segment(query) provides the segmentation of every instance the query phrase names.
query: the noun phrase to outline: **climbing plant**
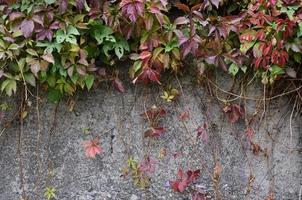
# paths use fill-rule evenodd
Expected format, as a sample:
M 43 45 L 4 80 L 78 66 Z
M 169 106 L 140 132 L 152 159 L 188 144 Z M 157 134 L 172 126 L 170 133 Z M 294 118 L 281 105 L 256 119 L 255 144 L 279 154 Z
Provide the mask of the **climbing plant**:
M 161 75 L 164 71 L 177 72 L 187 69 L 183 62 L 189 56 L 196 60 L 196 68 L 202 68 L 201 71 L 215 67 L 220 68 L 232 76 L 239 76 L 243 73 L 250 73 L 260 78 L 262 84 L 272 84 L 281 78 L 288 77 L 295 78 L 300 77 L 301 69 L 302 6 L 300 0 L 246 0 L 242 1 L 222 0 L 188 1 L 170 2 L 166 0 L 138 0 L 106 1 L 102 2 L 93 0 L 37 0 L 2 0 L 0 8 L 0 73 L 1 91 L 9 96 L 17 92 L 19 87 L 24 87 L 28 90 L 40 83 L 49 94 L 49 100 L 56 101 L 63 95 L 73 95 L 77 89 L 90 89 L 104 80 L 109 81 L 120 91 L 124 91 L 123 85 L 118 76 L 115 65 L 118 60 L 130 59 L 132 64 L 128 71 L 133 83 L 141 82 L 161 84 Z

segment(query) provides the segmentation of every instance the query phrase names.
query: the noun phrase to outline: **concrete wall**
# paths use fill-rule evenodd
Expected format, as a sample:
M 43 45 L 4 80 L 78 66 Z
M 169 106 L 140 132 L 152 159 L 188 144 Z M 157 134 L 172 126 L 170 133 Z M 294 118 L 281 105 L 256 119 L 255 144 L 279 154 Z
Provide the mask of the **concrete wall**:
M 252 153 L 252 149 L 243 133 L 245 128 L 243 119 L 235 124 L 230 124 L 221 111 L 222 107 L 206 90 L 204 86 L 196 86 L 184 77 L 181 81 L 184 94 L 179 99 L 177 104 L 163 102 L 160 97 L 161 93 L 157 87 L 131 86 L 126 86 L 126 94 L 121 94 L 109 89 L 104 86 L 89 93 L 80 93 L 75 98 L 76 103 L 74 112 L 68 112 L 67 104 L 63 101 L 59 104 L 54 122 L 55 105 L 48 103 L 43 96 L 39 106 L 40 128 L 37 122 L 37 114 L 34 100 L 28 116 L 25 120 L 20 142 L 22 154 L 18 154 L 20 127 L 19 122 L 14 122 L 11 128 L 5 130 L 0 137 L 0 200 L 12 200 L 21 199 L 22 189 L 29 199 L 44 199 L 43 195 L 46 185 L 56 187 L 58 200 L 96 200 L 119 199 L 131 200 L 150 199 L 192 199 L 189 193 L 178 194 L 165 186 L 166 182 L 176 178 L 177 170 L 180 165 L 184 170 L 202 168 L 201 176 L 196 185 L 205 188 L 213 200 L 215 195 L 211 177 L 216 163 L 220 162 L 222 166 L 222 172 L 219 187 L 223 199 L 265 199 L 270 191 L 274 191 L 276 199 L 298 199 L 302 179 L 301 172 L 301 130 L 302 124 L 300 115 L 291 115 L 292 105 L 287 98 L 282 98 L 269 102 L 266 109 L 266 115 L 259 126 L 253 127 L 257 130 L 253 141 L 259 145 L 263 151 L 257 156 Z M 146 154 L 150 154 L 152 158 L 158 160 L 155 172 L 152 176 L 150 187 L 143 189 L 136 187 L 130 177 L 126 178 L 121 177 L 121 169 L 127 165 L 127 159 L 131 156 L 138 160 L 142 160 Z M 145 138 L 143 133 L 147 127 L 147 122 L 140 116 L 144 111 L 144 107 L 150 107 L 154 104 L 164 106 L 168 112 L 166 119 L 162 124 L 168 131 L 158 139 Z M 83 146 L 83 139 L 99 136 L 104 152 L 95 159 L 86 158 Z M 209 125 L 209 140 L 208 144 L 196 138 L 196 128 L 207 121 Z M 190 109 L 190 120 L 183 124 L 178 118 L 179 113 L 186 109 Z M 253 86 L 248 89 L 248 96 L 258 96 L 262 90 Z M 249 101 L 248 116 L 252 115 L 257 104 L 253 101 Z M 218 82 L 228 89 L 230 80 L 223 79 Z M 163 148 L 167 149 L 167 154 L 162 160 L 158 157 Z M 255 178 L 251 183 L 250 194 L 246 195 L 251 174 Z M 90 134 L 87 138 L 83 133 L 82 128 L 88 128 Z M 218 93 L 220 99 L 227 96 L 222 93 Z M 20 179 L 20 169 L 22 169 L 23 179 Z M 256 119 L 260 117 L 262 110 L 260 109 Z M 176 158 L 172 155 L 176 153 L 181 154 Z M 174 88 L 180 88 L 176 81 Z M 21 155 L 22 167 L 18 164 L 20 160 Z

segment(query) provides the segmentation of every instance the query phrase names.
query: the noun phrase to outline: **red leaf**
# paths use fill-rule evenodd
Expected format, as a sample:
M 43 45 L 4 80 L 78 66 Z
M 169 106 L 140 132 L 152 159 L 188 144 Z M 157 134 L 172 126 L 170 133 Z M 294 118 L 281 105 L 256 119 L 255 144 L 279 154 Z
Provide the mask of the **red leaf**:
M 248 128 L 247 130 L 246 128 L 245 134 L 249 141 L 251 141 L 253 137 L 255 134 L 254 130 L 252 128 Z
M 189 112 L 190 111 L 187 110 L 183 111 L 179 116 L 179 118 L 181 121 L 185 121 L 189 119 Z
M 122 2 L 121 0 L 120 6 L 123 15 L 130 19 L 131 22 L 136 22 L 138 16 L 143 16 L 144 12 L 144 4 L 142 0 L 123 0 Z
M 261 151 L 263 151 L 259 145 L 255 143 L 251 142 L 252 147 L 252 151 L 254 155 L 258 156 Z
M 94 140 L 84 141 L 85 152 L 87 157 L 91 158 L 95 158 L 96 155 L 99 154 L 103 151 L 101 147 L 100 148 L 99 143 L 97 139 L 92 139 Z
M 206 193 L 207 192 L 194 191 L 192 194 L 192 200 L 207 200 Z
M 147 155 L 146 159 L 141 162 L 139 167 L 141 171 L 147 173 L 151 174 L 155 172 L 155 165 L 157 162 L 157 161 L 152 159 L 148 156 Z
M 189 184 L 195 181 L 200 175 L 200 170 L 197 170 L 193 171 L 189 170 L 188 172 L 187 170 L 187 183 Z
M 207 125 L 205 122 L 203 126 L 199 126 L 197 130 L 197 136 L 202 139 L 205 143 L 208 143 L 209 138 L 208 134 L 206 130 L 207 129 Z
M 171 188 L 176 192 L 181 192 L 181 193 L 185 191 L 186 187 L 197 179 L 200 175 L 200 170 L 190 171 L 192 170 L 187 171 L 186 175 L 184 175 L 183 171 L 181 168 L 178 170 L 177 179 L 178 180 L 172 181 Z
M 186 12 L 190 12 L 190 8 L 186 5 L 182 3 L 176 3 L 175 5 L 177 8 Z
M 142 61 L 143 60 L 147 59 L 151 57 L 151 53 L 148 51 L 144 51 L 140 53 L 139 57 Z
M 238 105 L 239 104 L 231 104 L 233 105 L 227 106 L 223 109 L 227 116 L 228 120 L 232 123 L 234 123 L 240 119 L 238 118 L 244 118 L 245 111 L 243 107 Z
M 155 127 L 157 128 L 152 128 L 148 129 L 145 133 L 145 137 L 160 137 L 166 130 L 162 127 Z

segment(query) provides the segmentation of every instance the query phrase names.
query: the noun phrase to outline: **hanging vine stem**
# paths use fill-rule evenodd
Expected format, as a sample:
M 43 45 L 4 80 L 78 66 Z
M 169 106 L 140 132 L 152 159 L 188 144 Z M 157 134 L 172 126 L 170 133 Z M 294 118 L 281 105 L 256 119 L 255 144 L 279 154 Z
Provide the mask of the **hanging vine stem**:
M 7 128 L 3 128 L 0 132 L 0 138 L 2 136 L 6 129 Z
M 296 105 L 297 105 L 297 102 L 298 96 L 296 96 L 295 100 L 290 116 L 289 122 L 290 138 L 290 152 L 294 151 L 293 150 L 293 137 L 292 124 L 292 120 Z
M 259 127 L 262 121 L 263 117 L 265 117 L 266 113 L 266 85 L 263 85 L 263 100 L 262 98 L 263 104 L 263 111 L 260 118 L 259 123 Z
M 36 194 L 37 197 L 38 195 L 38 188 L 40 180 L 40 169 L 41 165 L 40 152 L 40 139 L 41 129 L 40 120 L 39 103 L 39 87 L 37 84 L 36 91 L 36 105 L 37 123 L 37 139 L 36 150 L 37 168 L 37 177 L 35 182 L 35 186 L 34 190 Z
M 54 115 L 52 125 L 49 131 L 48 137 L 47 150 L 47 154 L 46 158 L 47 164 L 47 175 L 45 183 L 46 187 L 47 186 L 49 185 L 50 175 L 51 174 L 50 171 L 51 166 L 50 151 L 50 145 L 53 133 L 54 133 L 56 126 L 57 119 L 56 115 L 57 117 L 57 112 L 60 101 L 59 100 L 55 106 L 54 113 Z
M 200 75 L 203 77 L 208 80 L 208 82 L 214 86 L 216 88 L 222 92 L 230 95 L 233 96 L 244 99 L 256 101 L 263 100 L 263 98 L 249 97 L 244 96 L 240 95 L 230 92 L 229 92 L 225 90 L 220 87 L 215 83 L 207 77 L 204 75 Z M 266 98 L 266 101 L 275 99 L 298 91 L 301 89 L 302 89 L 302 85 L 298 87 L 297 87 L 294 89 L 287 92 L 282 93 L 271 97 Z
M 21 96 L 19 112 L 20 124 L 18 138 L 18 142 L 17 153 L 19 157 L 19 169 L 20 183 L 21 193 L 22 199 L 26 199 L 26 195 L 24 185 L 24 166 L 22 154 L 22 140 L 24 132 L 24 123 L 23 119 L 24 105 L 24 88 L 22 88 L 21 92 Z
M 196 142 L 193 138 L 194 138 L 194 136 L 189 130 L 185 122 L 183 121 L 181 121 L 183 127 L 189 136 L 190 135 L 192 136 L 189 138 L 192 142 L 193 146 L 192 151 L 193 149 L 193 155 L 198 155 L 198 151 L 197 147 Z M 211 172 L 208 166 L 207 166 L 205 161 L 200 157 L 196 157 L 196 160 L 201 159 L 201 165 L 206 171 L 211 178 L 212 180 L 213 178 L 212 174 Z M 175 77 L 179 86 L 180 90 L 181 90 L 181 94 L 184 94 L 182 85 L 177 75 Z M 208 124 L 209 124 L 209 118 L 207 112 L 205 112 L 206 119 Z M 174 111 L 177 113 L 176 105 L 174 103 L 173 105 Z M 185 101 L 187 101 L 188 102 L 186 98 L 185 99 L 185 95 L 184 97 Z M 190 145 L 189 143 L 186 144 Z M 186 142 L 188 141 L 186 140 L 185 140 Z M 179 112 L 178 114 L 180 114 Z

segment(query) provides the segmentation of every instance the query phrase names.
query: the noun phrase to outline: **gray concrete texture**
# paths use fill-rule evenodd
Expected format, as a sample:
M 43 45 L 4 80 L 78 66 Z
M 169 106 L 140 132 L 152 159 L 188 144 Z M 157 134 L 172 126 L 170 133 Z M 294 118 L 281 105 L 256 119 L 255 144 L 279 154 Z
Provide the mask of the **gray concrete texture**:
M 162 91 L 156 86 L 126 85 L 126 92 L 122 94 L 109 88 L 105 85 L 88 93 L 82 92 L 75 96 L 75 105 L 73 113 L 68 111 L 68 102 L 60 101 L 55 117 L 55 105 L 48 102 L 42 94 L 39 104 L 39 124 L 36 106 L 36 100 L 32 99 L 32 105 L 24 122 L 23 131 L 19 121 L 15 121 L 0 135 L 0 200 L 14 200 L 21 199 L 22 195 L 28 199 L 45 199 L 44 194 L 46 187 L 55 187 L 57 200 L 124 200 L 163 199 L 176 200 L 192 199 L 190 190 L 198 187 L 207 191 L 208 199 L 215 199 L 215 189 L 221 192 L 221 199 L 254 199 L 265 200 L 272 191 L 276 199 L 299 199 L 302 181 L 301 170 L 301 132 L 302 124 L 300 115 L 292 111 L 294 101 L 284 97 L 270 101 L 266 107 L 266 111 L 259 124 L 263 109 L 263 105 L 251 100 L 247 100 L 248 106 L 247 116 L 251 117 L 258 109 L 253 126 L 256 133 L 252 140 L 262 148 L 258 155 L 254 155 L 245 135 L 245 121 L 240 119 L 235 125 L 228 122 L 222 110 L 223 104 L 215 100 L 217 95 L 220 99 L 228 96 L 214 88 L 212 94 L 206 89 L 207 85 L 199 86 L 186 78 L 181 78 L 182 94 L 176 103 L 167 103 L 160 98 Z M 122 177 L 122 171 L 127 165 L 127 159 L 131 156 L 138 161 L 142 161 L 146 155 L 157 161 L 155 172 L 151 175 L 150 186 L 143 189 L 136 186 L 130 176 Z M 159 138 L 147 138 L 143 135 L 149 124 L 140 115 L 153 104 L 164 107 L 167 111 L 167 116 L 160 122 L 168 131 Z M 166 185 L 167 181 L 175 180 L 179 166 L 186 170 L 201 169 L 201 177 L 183 193 L 174 192 Z M 91 160 L 85 156 L 83 140 L 99 137 L 103 152 Z M 197 138 L 196 128 L 206 122 L 208 125 L 209 143 Z M 221 177 L 216 189 L 212 178 L 216 164 L 221 163 Z M 251 85 L 247 90 L 247 96 L 261 97 L 262 89 Z M 221 87 L 228 90 L 232 81 L 224 78 L 217 81 Z M 179 118 L 179 113 L 189 109 L 189 120 L 183 123 Z M 181 90 L 177 81 L 172 81 L 174 88 Z M 7 102 L 14 108 L 14 101 L 2 99 L 2 102 Z M 4 113 L 6 118 L 12 115 L 11 111 Z M 159 158 L 164 148 L 167 154 Z M 88 129 L 89 134 L 84 134 L 82 129 Z

